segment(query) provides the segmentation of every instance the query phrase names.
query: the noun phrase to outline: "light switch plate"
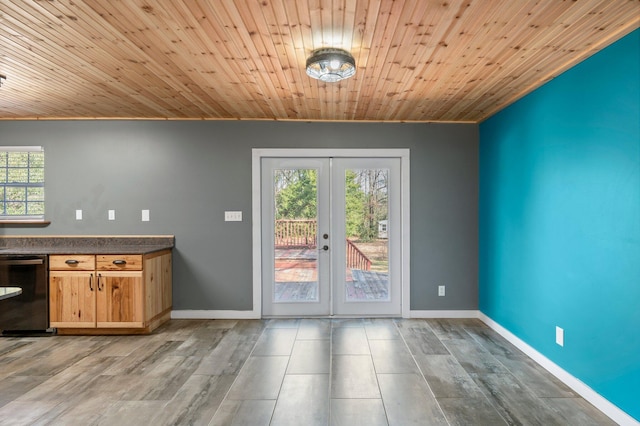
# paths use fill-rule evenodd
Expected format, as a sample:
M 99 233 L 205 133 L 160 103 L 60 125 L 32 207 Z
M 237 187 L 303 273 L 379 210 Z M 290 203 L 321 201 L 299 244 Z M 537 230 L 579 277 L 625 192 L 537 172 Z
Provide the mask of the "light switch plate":
M 115 220 L 115 210 L 108 210 L 108 220 L 113 221 Z
M 445 287 L 446 286 L 442 285 L 438 287 L 438 296 L 445 296 Z
M 81 209 L 79 209 L 75 211 L 75 216 L 76 220 L 82 220 L 83 213 Z
M 150 210 L 142 210 L 141 220 L 144 221 L 150 221 Z
M 225 211 L 225 221 L 242 221 L 242 211 Z

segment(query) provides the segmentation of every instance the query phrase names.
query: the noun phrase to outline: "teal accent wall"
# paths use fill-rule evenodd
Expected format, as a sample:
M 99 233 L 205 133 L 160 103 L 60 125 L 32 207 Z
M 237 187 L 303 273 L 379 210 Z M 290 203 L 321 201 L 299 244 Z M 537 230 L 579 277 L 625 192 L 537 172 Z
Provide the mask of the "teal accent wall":
M 482 123 L 480 129 L 479 276 L 479 306 L 481 311 L 634 418 L 640 420 L 640 30 L 636 30 Z M 564 347 L 555 344 L 555 326 L 565 329 Z

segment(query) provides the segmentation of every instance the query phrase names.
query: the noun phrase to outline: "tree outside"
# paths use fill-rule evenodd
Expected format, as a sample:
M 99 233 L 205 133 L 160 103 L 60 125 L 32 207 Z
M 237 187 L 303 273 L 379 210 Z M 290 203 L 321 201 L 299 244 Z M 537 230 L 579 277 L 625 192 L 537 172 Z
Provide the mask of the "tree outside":
M 277 220 L 284 219 L 315 219 L 317 216 L 317 171 L 314 169 L 280 169 L 275 171 L 274 179 L 275 197 L 275 217 Z
M 365 242 L 377 240 L 379 234 L 378 230 L 380 221 L 388 219 L 388 169 L 357 169 L 353 170 L 347 170 L 345 178 L 346 192 L 347 237 L 356 238 L 360 241 Z
M 380 222 L 388 219 L 388 185 L 389 169 L 355 169 L 347 170 L 345 178 L 346 192 L 346 238 L 350 239 L 372 262 L 371 271 L 388 272 L 388 239 L 380 238 L 379 229 Z
M 372 269 L 388 271 L 388 247 L 387 240 L 379 237 L 379 222 L 388 219 L 388 187 L 389 169 L 351 169 L 346 171 L 345 178 L 345 199 L 346 233 L 345 237 L 353 241 L 373 262 Z M 275 220 L 315 220 L 317 216 L 317 171 L 313 169 L 280 169 L 275 171 L 274 177 L 275 199 Z
M 346 232 L 348 237 L 357 239 L 361 241 L 370 241 L 378 239 L 378 230 L 379 222 L 388 219 L 388 169 L 358 169 L 347 170 L 345 178 L 346 192 Z M 313 169 L 281 169 L 276 171 L 274 177 L 275 199 L 275 216 L 276 220 L 285 219 L 315 219 L 317 215 L 317 171 Z

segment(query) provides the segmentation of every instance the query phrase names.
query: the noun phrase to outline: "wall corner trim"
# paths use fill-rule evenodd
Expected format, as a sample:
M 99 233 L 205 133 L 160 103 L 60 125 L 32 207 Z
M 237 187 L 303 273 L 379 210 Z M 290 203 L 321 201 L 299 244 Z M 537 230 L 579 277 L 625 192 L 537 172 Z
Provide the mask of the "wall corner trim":
M 171 319 L 212 319 L 210 320 L 219 319 L 260 319 L 260 315 L 254 311 L 245 311 L 223 310 L 173 310 L 171 313 Z
M 599 394 L 587 385 L 566 371 L 492 319 L 480 311 L 478 318 L 544 368 L 614 421 L 619 424 L 625 426 L 639 426 L 639 422 Z

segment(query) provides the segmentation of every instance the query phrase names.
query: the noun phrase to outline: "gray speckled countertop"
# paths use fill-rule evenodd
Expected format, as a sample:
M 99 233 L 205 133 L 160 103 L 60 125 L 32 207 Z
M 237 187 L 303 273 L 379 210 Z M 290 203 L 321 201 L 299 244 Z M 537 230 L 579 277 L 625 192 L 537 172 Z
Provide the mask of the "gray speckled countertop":
M 147 254 L 163 250 L 174 248 L 174 236 L 82 236 L 36 237 L 6 237 L 0 237 L 0 255 L 43 254 Z

